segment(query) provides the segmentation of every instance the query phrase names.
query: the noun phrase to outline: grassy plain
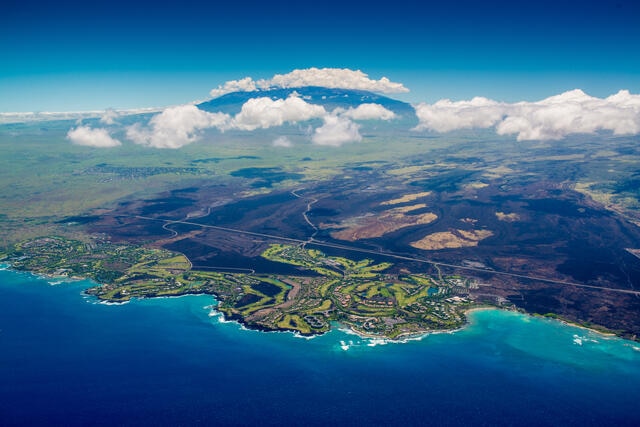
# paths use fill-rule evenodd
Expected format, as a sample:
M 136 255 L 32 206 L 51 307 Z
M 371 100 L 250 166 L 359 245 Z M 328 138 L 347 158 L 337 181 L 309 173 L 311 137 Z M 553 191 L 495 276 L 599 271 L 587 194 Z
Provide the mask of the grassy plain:
M 279 167 L 285 171 L 303 174 L 304 178 L 295 182 L 283 181 L 275 187 L 300 186 L 342 174 L 351 166 L 369 164 L 378 167 L 385 164 L 389 175 L 404 177 L 409 181 L 439 174 L 460 166 L 483 171 L 487 180 L 522 173 L 517 164 L 523 160 L 537 165 L 569 163 L 578 170 L 573 173 L 574 187 L 635 218 L 639 195 L 632 183 L 638 160 L 633 154 L 622 154 L 625 150 L 608 150 L 603 158 L 601 145 L 587 140 L 565 140 L 561 154 L 557 149 L 536 147 L 534 143 L 515 143 L 507 138 L 496 138 L 478 143 L 466 142 L 474 138 L 462 132 L 422 139 L 408 131 L 391 133 L 381 130 L 377 136 L 370 135 L 361 143 L 347 144 L 337 150 L 333 147 L 314 146 L 299 129 L 286 126 L 278 131 L 265 131 L 261 134 L 237 132 L 220 133 L 215 131 L 207 132 L 200 141 L 177 150 L 148 148 L 128 142 L 121 132 L 114 135 L 124 141 L 120 147 L 101 149 L 73 145 L 66 138 L 66 132 L 76 124 L 72 120 L 43 123 L 0 125 L 0 197 L 3 240 L 14 241 L 16 229 L 45 227 L 56 220 L 81 214 L 100 208 L 112 208 L 117 201 L 149 197 L 170 189 L 200 185 L 212 181 L 240 186 L 248 180 L 230 176 L 231 172 L 248 167 Z M 294 142 L 292 147 L 273 147 L 272 140 L 284 133 Z M 406 159 L 427 155 L 434 160 L 417 165 L 406 165 Z M 398 198 L 427 195 L 426 191 L 412 193 Z M 268 190 L 257 189 L 245 188 L 246 195 Z M 99 165 L 109 165 L 111 171 L 100 170 Z M 449 153 L 454 153 L 461 158 L 457 162 Z M 622 137 L 615 142 L 626 144 Z M 483 160 L 467 162 L 465 158 Z M 86 119 L 85 124 L 97 124 Z
M 233 225 L 266 234 L 293 233 L 297 239 L 328 238 L 350 219 L 372 215 L 373 242 L 360 242 L 366 235 L 353 236 L 354 246 L 433 258 L 450 263 L 486 266 L 499 270 L 611 288 L 629 286 L 621 277 L 637 277 L 631 261 L 619 254 L 616 244 L 634 247 L 635 234 L 625 227 L 628 221 L 640 225 L 638 138 L 606 135 L 569 137 L 559 142 L 518 142 L 511 136 L 496 136 L 493 130 L 470 130 L 444 134 L 419 133 L 385 124 L 362 128 L 363 141 L 338 147 L 313 146 L 305 129 L 290 125 L 258 132 L 205 132 L 199 141 L 176 150 L 144 147 L 128 142 L 120 129 L 113 128 L 113 135 L 124 143 L 109 150 L 73 145 L 64 137 L 75 121 L 46 122 L 0 126 L 0 249 L 9 250 L 14 243 L 55 235 L 87 245 L 101 239 L 108 244 L 109 227 L 92 234 L 82 220 L 107 214 L 128 203 L 143 205 L 176 189 L 224 187 L 229 205 L 257 194 L 288 194 L 294 189 L 305 198 L 279 218 Z M 111 270 L 97 257 L 67 273 L 111 283 L 120 290 L 102 296 L 111 300 L 167 294 L 217 292 L 222 295 L 220 309 L 266 328 L 287 324 L 322 332 L 332 318 L 350 324 L 359 331 L 392 335 L 415 327 L 419 309 L 425 309 L 422 319 L 430 318 L 434 329 L 443 320 L 434 315 L 442 289 L 456 289 L 455 281 L 420 276 L 409 261 L 407 275 L 387 278 L 386 270 L 353 259 L 327 256 L 314 252 L 292 256 L 274 249 L 264 258 L 314 272 L 314 276 L 249 275 L 190 270 L 174 253 L 158 260 L 139 258 L 138 262 Z M 589 300 L 589 308 L 575 303 L 585 301 L 582 288 L 523 285 L 515 279 L 488 279 L 483 294 L 499 299 L 509 298 L 529 311 L 560 312 L 578 320 L 588 319 L 628 331 L 640 331 L 633 303 L 608 297 Z M 438 217 L 408 222 L 384 214 L 408 202 Z M 260 178 L 244 176 L 237 171 L 275 168 L 283 179 L 265 184 Z M 272 242 L 236 239 L 243 255 L 257 257 L 257 248 Z M 205 217 L 210 206 L 203 202 L 184 214 L 193 218 Z M 363 312 L 381 319 L 393 310 L 400 321 L 368 322 Z M 273 140 L 287 135 L 293 147 L 274 147 Z M 155 250 L 165 243 L 141 238 L 147 250 Z M 431 236 L 441 236 L 440 242 L 409 246 Z M 232 238 L 219 238 L 211 233 L 212 244 L 231 244 Z M 108 271 L 122 273 L 117 279 L 100 279 Z M 297 306 L 286 298 L 298 288 Z M 172 232 L 156 224 L 168 242 Z M 414 216 L 415 212 L 396 211 L 393 215 Z M 85 125 L 102 126 L 95 121 L 84 120 Z M 35 262 L 28 267 L 39 271 Z
M 314 146 L 300 129 L 286 126 L 280 131 L 265 131 L 261 133 L 228 132 L 223 134 L 216 131 L 206 132 L 200 141 L 177 149 L 155 149 L 134 144 L 126 140 L 122 132 L 115 132 L 113 136 L 123 141 L 121 146 L 105 149 L 73 145 L 66 138 L 67 131 L 77 125 L 73 120 L 41 123 L 0 125 L 0 200 L 2 208 L 0 212 L 0 241 L 6 244 L 18 242 L 23 232 L 35 237 L 49 234 L 53 231 L 64 234 L 69 231 L 57 229 L 56 222 L 66 218 L 112 208 L 121 201 L 151 198 L 164 191 L 213 183 L 238 187 L 237 197 L 243 197 L 324 180 L 343 173 L 345 167 L 384 159 L 392 161 L 423 149 L 420 139 L 399 139 L 386 135 L 367 138 L 363 143 L 341 146 L 339 155 L 334 147 Z M 250 179 L 230 176 L 232 172 L 246 167 L 265 168 L 281 168 L 284 172 L 300 173 L 305 177 L 299 180 L 276 183 L 273 188 L 252 188 Z M 292 147 L 274 147 L 271 141 L 285 133 L 295 142 Z M 85 120 L 86 125 L 102 126 L 95 120 Z

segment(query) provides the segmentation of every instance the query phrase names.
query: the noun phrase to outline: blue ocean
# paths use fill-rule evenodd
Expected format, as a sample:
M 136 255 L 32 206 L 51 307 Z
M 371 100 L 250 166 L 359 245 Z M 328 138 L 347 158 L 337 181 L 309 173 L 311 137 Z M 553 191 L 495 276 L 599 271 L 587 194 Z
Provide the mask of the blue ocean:
M 364 339 L 339 330 L 309 340 L 285 333 L 264 333 L 245 330 L 235 323 L 225 323 L 208 308 L 216 302 L 209 295 L 138 301 L 118 306 L 98 304 L 81 293 L 91 282 L 57 282 L 3 269 L 0 273 L 0 426 L 44 425 L 87 426 L 104 425 L 385 425 L 516 425 L 601 426 L 640 425 L 640 345 L 557 322 L 499 310 L 471 312 L 469 326 L 455 333 L 435 334 L 401 344 Z

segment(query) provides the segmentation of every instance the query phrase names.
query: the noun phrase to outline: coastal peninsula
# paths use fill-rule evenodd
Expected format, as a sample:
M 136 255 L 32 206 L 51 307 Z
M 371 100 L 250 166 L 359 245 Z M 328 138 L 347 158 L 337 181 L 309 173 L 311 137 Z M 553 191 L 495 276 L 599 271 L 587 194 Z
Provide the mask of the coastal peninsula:
M 172 251 L 120 244 L 98 239 L 88 242 L 50 236 L 17 244 L 4 258 L 15 268 L 49 276 L 92 279 L 101 284 L 84 291 L 102 301 L 113 303 L 124 303 L 133 299 L 202 294 L 214 295 L 219 302 L 216 308 L 226 319 L 235 320 L 250 328 L 266 331 L 289 331 L 307 336 L 326 333 L 336 321 L 361 335 L 389 339 L 459 328 L 466 322 L 464 312 L 475 305 L 469 297 L 469 290 L 477 286 L 473 280 L 459 276 L 433 276 L 406 271 L 400 274 L 388 273 L 392 263 L 376 263 L 369 259 L 356 260 L 326 255 L 317 249 L 308 249 L 300 245 L 271 244 L 262 253 L 263 259 L 296 267 L 298 275 L 241 273 L 228 271 L 196 271 L 186 256 Z

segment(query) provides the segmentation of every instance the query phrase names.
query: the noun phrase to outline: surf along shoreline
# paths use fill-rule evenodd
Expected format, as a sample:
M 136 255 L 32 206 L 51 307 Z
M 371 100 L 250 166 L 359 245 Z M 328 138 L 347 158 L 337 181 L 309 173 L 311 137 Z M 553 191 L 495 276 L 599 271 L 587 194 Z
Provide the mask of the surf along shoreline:
M 203 292 L 192 293 L 186 292 L 174 295 L 164 295 L 145 297 L 136 297 L 124 302 L 117 302 L 104 300 L 94 295 L 87 294 L 85 290 L 104 285 L 89 277 L 45 274 L 28 270 L 15 269 L 9 262 L 0 262 L 0 271 L 7 270 L 17 273 L 26 273 L 38 279 L 45 281 L 50 285 L 62 285 L 66 283 L 76 283 L 80 281 L 87 281 L 88 285 L 79 294 L 105 305 L 123 305 L 135 300 L 170 299 L 188 296 L 212 296 L 216 303 L 205 308 L 215 311 L 215 315 L 221 319 L 221 323 L 237 323 L 242 329 L 266 333 L 289 333 L 296 337 L 311 338 L 324 335 L 332 331 L 335 327 L 331 327 L 326 331 L 306 333 L 278 327 L 272 329 L 248 322 L 240 315 L 228 315 L 218 309 L 219 301 L 218 297 L 215 293 Z M 441 334 L 452 334 L 463 330 L 470 326 L 469 316 L 475 312 L 496 310 L 520 313 L 530 316 L 559 322 L 565 325 L 579 328 L 606 337 L 616 337 L 634 342 L 640 342 L 636 337 L 629 338 L 619 335 L 614 332 L 598 326 L 592 327 L 568 320 L 556 315 L 552 316 L 546 316 L 514 308 L 507 308 L 485 304 L 467 308 L 461 312 L 465 315 L 464 324 L 459 327 L 450 329 L 437 329 L 403 333 L 393 337 L 363 332 L 352 327 L 348 323 L 340 322 L 330 322 L 336 325 L 335 329 L 369 340 L 380 340 L 385 343 L 406 343 L 412 341 L 418 341 L 430 335 Z M 51 283 L 53 279 L 57 283 Z

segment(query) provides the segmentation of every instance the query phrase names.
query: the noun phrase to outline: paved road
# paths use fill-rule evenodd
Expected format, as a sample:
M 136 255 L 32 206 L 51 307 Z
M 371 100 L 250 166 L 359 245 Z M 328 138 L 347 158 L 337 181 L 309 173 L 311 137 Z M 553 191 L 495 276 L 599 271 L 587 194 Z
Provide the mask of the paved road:
M 560 285 L 564 285 L 597 290 L 629 294 L 640 296 L 640 291 L 596 286 L 572 282 L 556 280 L 547 278 L 480 268 L 433 261 L 427 259 L 411 257 L 388 252 L 371 250 L 316 240 L 312 238 L 308 240 L 298 239 L 263 233 L 254 232 L 226 227 L 202 224 L 189 221 L 160 219 L 143 216 L 130 216 L 118 215 L 115 217 L 130 218 L 135 218 L 145 220 L 163 222 L 167 225 L 174 224 L 183 224 L 218 230 L 233 233 L 260 237 L 299 244 L 311 244 L 322 247 L 326 247 L 361 253 L 388 257 L 390 258 L 458 269 L 468 271 L 488 273 L 498 275 L 525 279 Z

